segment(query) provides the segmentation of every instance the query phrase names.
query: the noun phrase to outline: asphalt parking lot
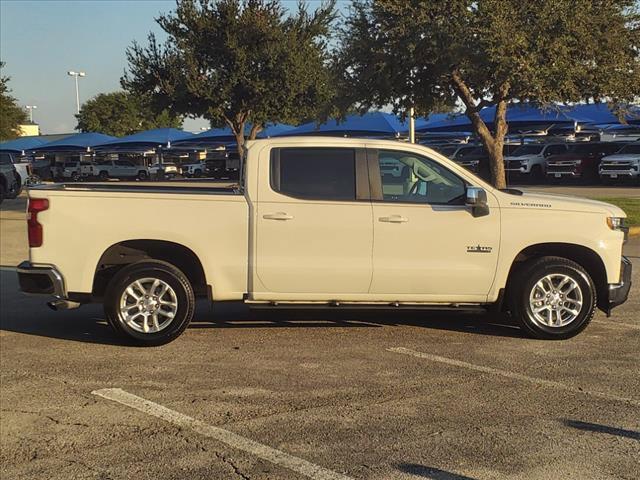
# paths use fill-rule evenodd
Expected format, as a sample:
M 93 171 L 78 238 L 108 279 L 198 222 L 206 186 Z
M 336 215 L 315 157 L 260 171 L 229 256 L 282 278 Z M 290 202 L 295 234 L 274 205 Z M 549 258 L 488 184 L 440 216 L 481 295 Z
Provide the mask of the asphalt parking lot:
M 52 312 L 40 298 L 18 294 L 16 274 L 11 268 L 0 268 L 0 478 L 5 479 L 340 479 L 638 479 L 640 466 L 640 290 L 635 286 L 628 302 L 617 309 L 609 320 L 600 312 L 585 332 L 569 341 L 554 342 L 530 340 L 499 317 L 402 311 L 251 311 L 240 305 L 199 305 L 194 323 L 177 341 L 159 348 L 135 348 L 124 343 L 107 327 L 100 306 L 86 306 L 74 311 Z M 25 258 L 23 205 L 20 200 L 4 204 L 0 217 L 0 264 L 10 266 Z M 634 239 L 626 249 L 634 264 L 633 283 L 640 285 L 640 242 Z

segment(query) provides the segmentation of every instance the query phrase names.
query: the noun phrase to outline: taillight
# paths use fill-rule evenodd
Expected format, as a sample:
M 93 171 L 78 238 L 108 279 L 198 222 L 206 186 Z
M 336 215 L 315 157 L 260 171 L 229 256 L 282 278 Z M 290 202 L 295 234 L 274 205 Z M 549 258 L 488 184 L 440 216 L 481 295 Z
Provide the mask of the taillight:
M 28 231 L 29 247 L 41 247 L 43 243 L 43 226 L 38 222 L 37 217 L 38 213 L 47 210 L 49 207 L 49 203 L 48 199 L 43 199 L 31 198 L 28 203 L 27 216 Z

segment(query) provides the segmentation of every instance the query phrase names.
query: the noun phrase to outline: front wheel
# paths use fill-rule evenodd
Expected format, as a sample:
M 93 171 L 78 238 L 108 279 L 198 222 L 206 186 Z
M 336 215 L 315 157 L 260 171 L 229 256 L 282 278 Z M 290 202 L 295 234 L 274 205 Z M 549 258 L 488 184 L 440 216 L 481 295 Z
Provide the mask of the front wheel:
M 141 181 L 143 181 L 147 179 L 148 177 L 148 173 L 145 171 L 139 171 L 137 175 L 137 179 Z
M 105 296 L 104 307 L 108 321 L 116 331 L 127 336 L 141 346 L 155 346 L 169 343 L 179 336 L 187 327 L 193 316 L 195 308 L 195 299 L 192 287 L 184 273 L 174 266 L 166 262 L 154 260 L 146 260 L 124 267 L 110 282 Z
M 565 258 L 557 257 L 542 257 L 526 263 L 513 280 L 515 286 L 511 295 L 511 311 L 523 330 L 531 337 L 543 339 L 565 339 L 573 337 L 584 330 L 594 316 L 597 301 L 595 287 L 589 274 L 578 264 Z

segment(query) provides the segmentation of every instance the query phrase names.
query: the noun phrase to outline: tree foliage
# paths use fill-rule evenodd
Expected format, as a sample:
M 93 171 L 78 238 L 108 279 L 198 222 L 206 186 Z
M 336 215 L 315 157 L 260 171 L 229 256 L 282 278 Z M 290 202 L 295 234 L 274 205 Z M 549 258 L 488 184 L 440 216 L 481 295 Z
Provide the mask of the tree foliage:
M 19 137 L 19 125 L 27 123 L 28 117 L 24 109 L 19 106 L 16 99 L 10 95 L 11 91 L 8 85 L 10 77 L 0 75 L 0 141 L 13 139 Z M 0 61 L 0 70 L 4 68 L 5 63 Z
M 114 136 L 123 136 L 150 129 L 168 127 L 180 128 L 184 119 L 178 115 L 171 114 L 166 110 L 158 111 L 153 108 L 149 100 L 143 96 L 130 94 L 126 92 L 113 92 L 105 94 L 99 94 L 83 104 L 80 113 L 76 115 L 78 123 L 77 129 L 83 132 L 98 132 Z
M 533 2 L 518 0 L 356 0 L 341 32 L 341 46 L 336 57 L 336 68 L 341 74 L 341 108 L 357 103 L 362 109 L 391 103 L 400 112 L 414 105 L 421 113 L 429 113 L 433 107 L 460 102 L 491 159 L 492 182 L 501 188 L 505 185 L 502 151 L 507 125 L 505 120 L 507 104 L 513 101 L 533 101 L 544 104 L 585 100 L 604 100 L 615 103 L 630 101 L 640 92 L 640 20 L 636 0 L 540 0 Z M 478 115 L 481 108 L 496 105 L 492 132 Z
M 317 116 L 321 108 L 329 102 L 333 93 L 328 62 L 327 40 L 330 25 L 334 18 L 334 0 L 325 3 L 313 13 L 309 13 L 305 5 L 300 3 L 297 11 L 289 15 L 278 0 L 178 0 L 176 10 L 170 14 L 161 16 L 156 20 L 169 37 L 163 45 L 159 43 L 154 35 L 150 33 L 146 47 L 135 43 L 127 51 L 129 67 L 121 82 L 124 88 L 137 94 L 151 92 L 153 100 L 159 105 L 185 115 L 205 117 L 214 127 L 230 126 L 236 136 L 239 152 L 243 152 L 245 125 L 252 124 L 248 138 L 253 139 L 268 122 L 294 123 Z

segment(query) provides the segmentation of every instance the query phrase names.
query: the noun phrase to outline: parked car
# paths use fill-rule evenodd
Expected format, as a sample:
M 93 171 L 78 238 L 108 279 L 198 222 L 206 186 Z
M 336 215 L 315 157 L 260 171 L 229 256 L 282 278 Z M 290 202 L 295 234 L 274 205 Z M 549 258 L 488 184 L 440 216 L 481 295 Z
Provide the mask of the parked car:
M 131 179 L 145 180 L 149 177 L 149 173 L 147 167 L 137 165 L 130 161 L 126 160 L 103 160 L 96 163 L 95 168 L 96 176 L 102 180 L 107 180 L 108 178 Z
M 636 141 L 628 144 L 623 147 L 615 154 L 603 157 L 599 166 L 599 176 L 604 183 L 609 183 L 619 179 L 624 179 L 640 183 L 640 141 Z
M 188 177 L 193 177 L 197 178 L 207 176 L 207 166 L 206 162 L 202 161 L 197 161 L 199 162 L 182 164 L 181 167 L 181 172 L 183 176 Z
M 20 194 L 21 188 L 21 184 L 10 154 L 8 153 L 0 153 L 0 204 L 5 199 L 11 199 L 15 198 Z
M 179 170 L 175 163 L 170 162 L 166 162 L 160 163 L 158 162 L 153 164 L 148 167 L 148 172 L 150 176 L 156 177 L 173 178 L 179 174 Z
M 58 176 L 62 179 L 69 179 L 73 181 L 78 181 L 90 177 L 95 176 L 95 166 L 92 162 L 73 160 L 71 161 L 67 161 L 61 164 L 60 167 Z
M 118 331 L 143 345 L 159 345 L 179 337 L 193 317 L 196 296 L 218 301 L 241 301 L 254 308 L 326 307 L 331 308 L 414 308 L 479 312 L 508 310 L 526 333 L 538 338 L 563 339 L 576 335 L 588 325 L 597 307 L 607 312 L 627 299 L 631 278 L 631 263 L 620 254 L 627 234 L 624 210 L 604 202 L 564 196 L 498 190 L 429 148 L 390 140 L 282 137 L 248 142 L 240 184 L 224 188 L 199 183 L 189 187 L 146 184 L 48 185 L 29 190 L 29 259 L 17 268 L 22 291 L 56 296 L 52 309 L 74 308 L 83 303 L 102 302 L 110 324 Z M 408 175 L 398 178 L 380 173 L 380 165 L 395 162 Z M 133 222 L 123 217 L 126 212 L 143 212 Z M 69 241 L 73 238 L 91 238 L 90 242 Z
M 605 156 L 610 155 L 616 152 L 625 145 L 624 143 L 610 142 L 587 142 L 569 145 L 567 152 L 563 154 L 553 155 L 547 158 L 546 163 L 546 172 L 547 178 L 551 180 L 572 179 L 581 179 L 587 181 L 593 181 L 599 178 L 598 169 L 601 159 Z
M 554 155 L 565 154 L 568 150 L 568 146 L 564 143 L 538 143 L 522 145 L 515 149 L 509 156 L 505 157 L 505 170 L 508 176 L 518 176 L 529 177 L 531 181 L 537 182 L 545 179 L 546 165 L 546 158 Z
M 460 165 L 487 181 L 491 178 L 490 169 L 490 160 L 483 146 L 477 146 L 469 151 L 463 151 L 455 157 L 453 159 Z M 506 157 L 515 151 L 520 145 L 516 144 L 505 144 L 503 147 L 503 156 Z
M 12 163 L 14 167 L 15 173 L 20 189 L 21 189 L 31 183 L 30 181 L 32 178 L 32 170 L 30 162 L 19 162 L 11 153 L 7 152 L 2 152 L 3 163 L 8 161 Z

